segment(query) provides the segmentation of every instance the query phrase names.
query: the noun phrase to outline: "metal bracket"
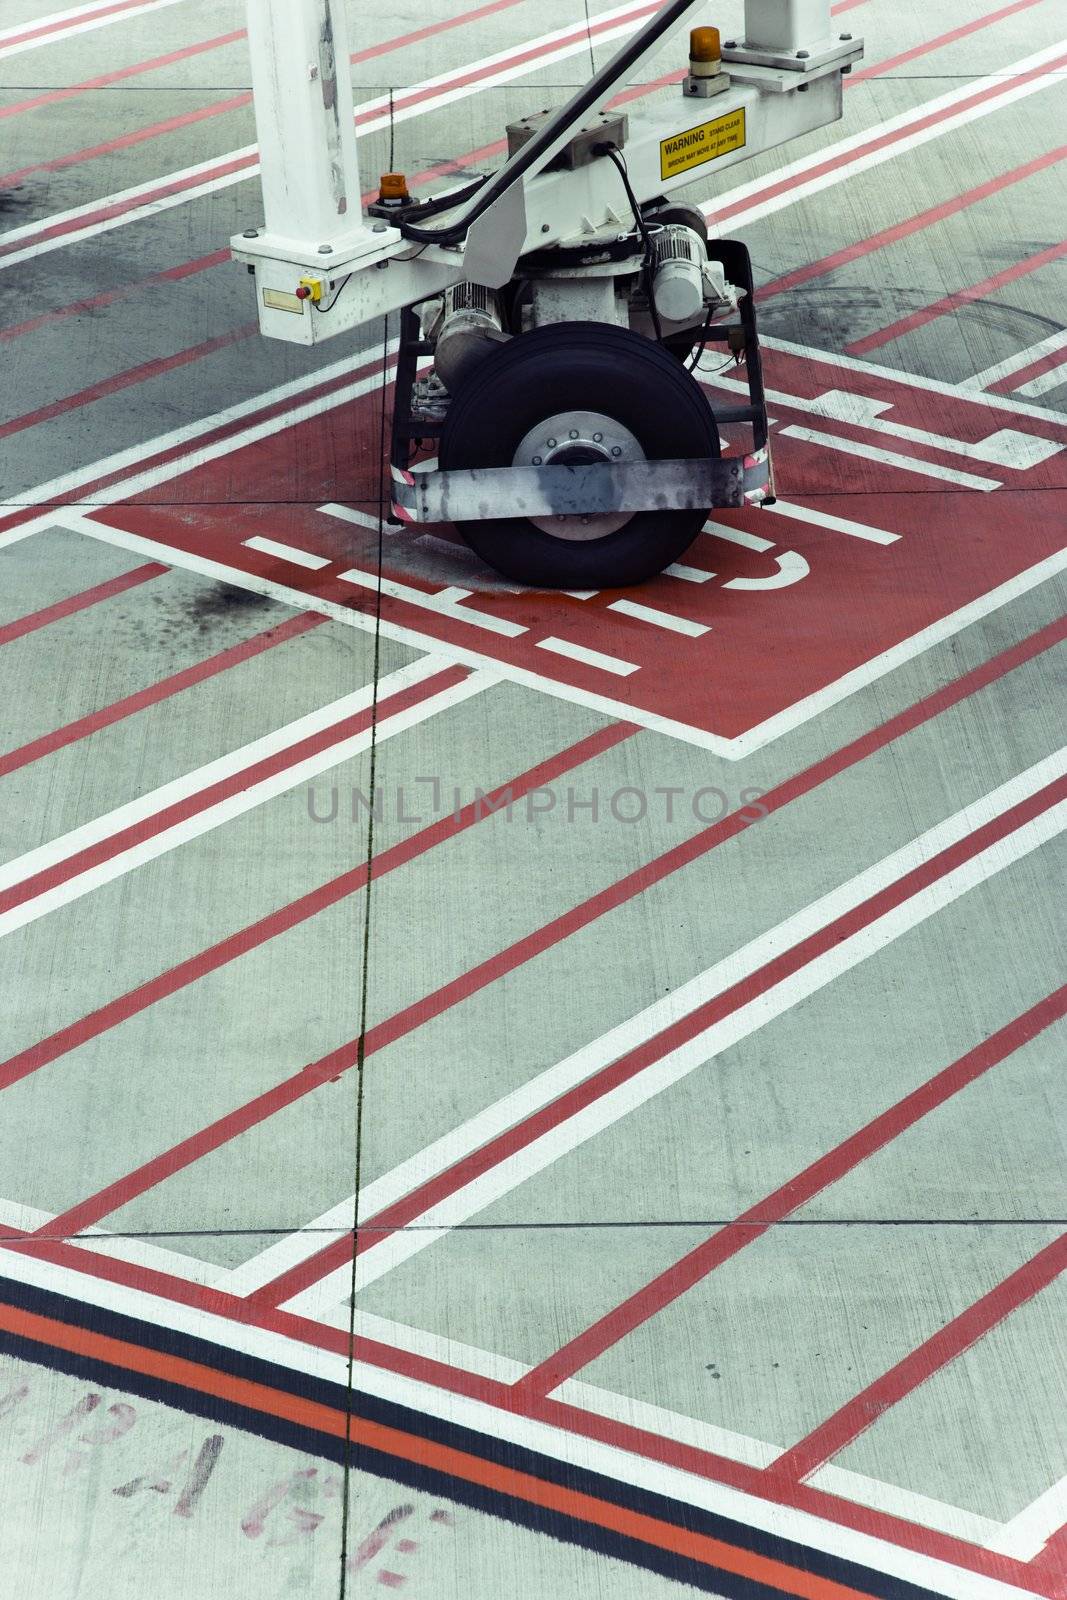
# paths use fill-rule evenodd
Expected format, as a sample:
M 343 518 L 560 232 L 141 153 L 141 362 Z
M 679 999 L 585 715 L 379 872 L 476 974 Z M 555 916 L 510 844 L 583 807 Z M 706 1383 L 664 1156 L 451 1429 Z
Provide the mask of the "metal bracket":
M 810 79 L 842 68 L 861 58 L 863 54 L 863 41 L 846 34 L 839 37 L 813 41 L 808 49 L 796 51 L 771 49 L 745 43 L 724 45 L 722 52 L 723 65 L 729 67 L 731 74 L 745 82 L 743 75 L 736 72 L 736 67 L 747 66 L 779 70 Z
M 638 462 L 411 472 L 393 466 L 393 513 L 400 521 L 410 523 L 485 521 L 499 518 L 504 505 L 509 516 L 535 518 L 659 510 L 666 511 L 756 505 L 769 494 L 770 473 L 768 451 L 764 448 L 750 455 L 731 459 L 697 458 Z

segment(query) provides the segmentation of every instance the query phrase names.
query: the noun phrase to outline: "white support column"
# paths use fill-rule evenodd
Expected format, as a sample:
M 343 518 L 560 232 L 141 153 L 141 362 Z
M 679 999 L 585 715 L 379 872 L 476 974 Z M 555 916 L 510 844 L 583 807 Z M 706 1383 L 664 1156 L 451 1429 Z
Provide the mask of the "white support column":
M 799 50 L 821 45 L 831 34 L 830 0 L 745 0 L 745 46 L 750 49 L 794 54 Z
M 333 251 L 352 243 L 365 231 L 361 208 L 347 27 L 343 0 L 248 0 L 248 31 L 267 234 L 312 251 L 329 244 Z

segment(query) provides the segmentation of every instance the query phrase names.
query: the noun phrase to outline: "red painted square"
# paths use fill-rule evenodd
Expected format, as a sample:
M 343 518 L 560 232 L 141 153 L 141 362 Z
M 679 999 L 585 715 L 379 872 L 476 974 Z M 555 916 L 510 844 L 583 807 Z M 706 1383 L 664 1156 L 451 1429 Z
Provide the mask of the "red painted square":
M 1019 577 L 1059 550 L 1067 517 L 1067 428 L 1051 418 L 1018 417 L 960 393 L 941 394 L 819 357 L 774 351 L 766 361 L 778 495 L 797 507 L 898 536 L 889 544 L 768 510 L 719 513 L 682 560 L 685 567 L 710 574 L 705 582 L 665 574 L 635 590 L 602 592 L 584 600 L 560 593 L 510 590 L 470 556 L 448 529 L 386 531 L 382 576 L 402 589 L 383 598 L 382 619 L 428 647 L 456 647 L 556 692 L 735 755 L 767 741 L 819 708 L 807 702 L 856 673 L 842 693 L 881 673 L 884 654 Z M 375 593 L 340 579 L 346 568 L 376 573 L 377 533 L 323 513 L 327 501 L 376 512 L 381 394 L 375 392 L 192 470 L 144 499 L 100 513 L 112 525 L 369 614 Z M 246 547 L 255 534 L 328 559 L 318 572 Z M 682 620 L 683 631 L 616 609 L 620 601 Z M 471 592 L 444 615 L 425 604 L 450 586 Z M 546 638 L 611 660 L 573 660 L 544 645 Z M 502 620 L 523 631 L 510 638 L 479 625 L 479 617 Z

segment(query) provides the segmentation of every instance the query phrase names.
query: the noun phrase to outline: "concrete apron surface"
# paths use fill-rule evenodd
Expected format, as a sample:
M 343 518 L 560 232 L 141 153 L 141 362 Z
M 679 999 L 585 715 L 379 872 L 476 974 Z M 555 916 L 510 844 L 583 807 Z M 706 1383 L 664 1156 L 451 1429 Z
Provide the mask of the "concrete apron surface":
M 838 125 L 685 191 L 756 263 L 779 506 L 713 516 L 677 567 L 637 590 L 551 595 L 505 584 L 447 530 L 382 527 L 380 446 L 396 327 L 373 326 L 308 351 L 259 339 L 247 277 L 225 258 L 228 235 L 259 220 L 243 7 L 234 0 L 106 0 L 64 11 L 8 0 L 0 20 L 0 1320 L 0 1588 L 31 1600 L 341 1597 L 399 1589 L 414 1600 L 688 1596 L 995 1600 L 1067 1593 L 1063 1332 L 1064 532 L 1067 520 L 1062 108 L 1067 46 L 1057 0 L 843 0 L 835 23 L 867 40 Z M 506 0 L 468 10 L 351 6 L 364 185 L 391 164 L 432 185 L 492 165 L 505 121 L 562 100 L 649 9 Z M 640 101 L 685 62 L 676 44 L 631 89 Z M 728 403 L 738 378 L 705 357 L 701 381 Z M 739 33 L 740 3 L 699 18 Z

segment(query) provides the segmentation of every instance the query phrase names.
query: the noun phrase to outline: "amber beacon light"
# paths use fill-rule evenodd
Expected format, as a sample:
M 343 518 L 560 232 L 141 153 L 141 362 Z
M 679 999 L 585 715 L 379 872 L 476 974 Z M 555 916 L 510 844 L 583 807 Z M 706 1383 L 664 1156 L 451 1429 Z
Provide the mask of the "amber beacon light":
M 701 98 L 711 98 L 727 90 L 730 86 L 730 77 L 722 68 L 720 32 L 714 26 L 701 26 L 691 30 L 689 38 L 689 66 L 684 91 L 686 95 Z
M 721 42 L 719 30 L 712 26 L 703 26 L 692 29 L 690 33 L 690 62 L 694 67 L 701 66 L 718 70 L 721 64 Z

